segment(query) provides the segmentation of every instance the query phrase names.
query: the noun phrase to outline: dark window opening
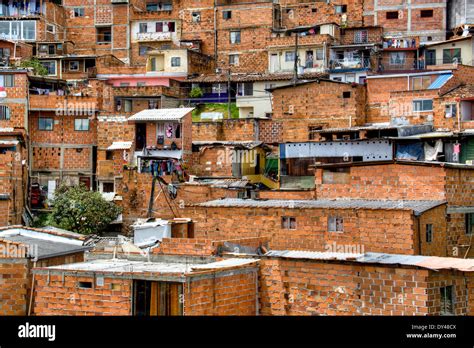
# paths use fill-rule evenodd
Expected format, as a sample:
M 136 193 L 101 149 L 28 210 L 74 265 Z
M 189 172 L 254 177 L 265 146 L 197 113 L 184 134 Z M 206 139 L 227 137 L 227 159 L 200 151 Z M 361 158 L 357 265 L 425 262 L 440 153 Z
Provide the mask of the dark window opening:
M 134 283 L 134 288 L 133 301 L 134 305 L 133 312 L 135 316 L 178 316 L 183 315 L 183 285 L 179 283 L 157 282 L 141 280 L 136 280 Z
M 113 151 L 106 151 L 106 160 L 113 160 Z
M 92 288 L 92 282 L 87 282 L 81 281 L 78 283 L 78 287 L 81 288 L 88 289 Z
M 429 10 L 421 10 L 420 13 L 420 17 L 423 18 L 433 17 L 433 10 L 431 9 Z
M 388 11 L 390 12 L 386 12 L 386 19 L 398 19 L 399 17 L 398 11 Z
M 112 39 L 112 31 L 111 27 L 98 27 L 97 30 L 97 43 L 111 43 Z
M 343 232 L 343 218 L 341 217 L 331 216 L 329 217 L 328 218 L 328 231 L 331 232 Z
M 146 143 L 146 124 L 142 123 L 138 123 L 137 125 L 136 123 L 136 148 L 137 150 L 141 150 L 145 147 Z
M 440 312 L 441 315 L 454 315 L 454 305 L 453 290 L 453 286 L 448 286 L 444 287 L 441 287 L 440 290 L 441 299 L 440 304 L 441 305 Z
M 426 241 L 427 243 L 431 243 L 432 242 L 433 234 L 433 225 L 431 224 L 426 224 Z
M 103 183 L 102 184 L 102 192 L 107 193 L 114 192 L 114 183 L 112 182 L 105 182 Z
M 232 11 L 223 11 L 223 19 L 227 20 L 232 18 Z
M 346 99 L 351 98 L 351 92 L 346 92 L 348 91 L 344 92 L 343 93 L 343 98 Z
M 281 219 L 281 227 L 282 229 L 295 230 L 296 228 L 296 218 L 294 217 L 289 217 L 283 216 Z
M 467 213 L 465 216 L 466 220 L 465 225 L 466 223 L 466 234 L 470 234 L 468 235 L 474 234 L 474 213 Z

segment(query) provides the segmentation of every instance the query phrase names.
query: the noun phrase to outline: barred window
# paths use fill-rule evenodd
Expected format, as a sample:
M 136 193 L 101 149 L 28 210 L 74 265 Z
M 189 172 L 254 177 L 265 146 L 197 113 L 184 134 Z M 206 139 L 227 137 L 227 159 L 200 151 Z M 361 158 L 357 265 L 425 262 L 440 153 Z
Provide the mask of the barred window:
M 8 106 L 0 105 L 0 120 L 9 120 L 10 118 L 10 108 Z

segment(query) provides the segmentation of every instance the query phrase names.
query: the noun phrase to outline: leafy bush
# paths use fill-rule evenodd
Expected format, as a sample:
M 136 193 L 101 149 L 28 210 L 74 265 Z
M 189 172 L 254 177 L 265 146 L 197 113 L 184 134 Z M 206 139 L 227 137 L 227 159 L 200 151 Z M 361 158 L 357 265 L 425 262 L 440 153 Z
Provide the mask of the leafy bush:
M 203 92 L 201 88 L 197 87 L 194 87 L 190 92 L 190 97 L 193 98 L 201 98 L 203 96 Z
M 43 66 L 37 58 L 29 58 L 31 59 L 24 60 L 21 62 L 19 66 L 25 68 L 32 68 L 33 70 L 34 75 L 44 76 L 48 74 L 48 70 Z
M 105 200 L 99 192 L 94 192 L 90 191 L 83 185 L 69 187 L 65 185 L 61 185 L 56 191 L 53 203 L 54 205 L 50 218 L 51 222 L 56 226 L 65 229 L 84 234 L 99 234 L 105 230 L 109 224 L 117 218 L 121 212 L 121 208 L 112 203 Z

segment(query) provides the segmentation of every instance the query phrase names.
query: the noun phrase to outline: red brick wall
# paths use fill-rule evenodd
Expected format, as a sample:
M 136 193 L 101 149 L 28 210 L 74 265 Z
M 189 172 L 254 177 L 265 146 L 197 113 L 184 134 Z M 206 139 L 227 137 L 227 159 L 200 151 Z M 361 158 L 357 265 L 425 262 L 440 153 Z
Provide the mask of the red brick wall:
M 421 270 L 354 264 L 339 264 L 331 262 L 276 259 L 265 259 L 261 261 L 260 282 L 260 292 L 261 314 L 267 315 L 428 315 L 428 295 L 426 294 L 428 270 Z
M 222 276 L 210 277 L 200 280 L 191 278 L 191 282 L 186 284 L 185 293 L 184 311 L 185 315 L 246 315 L 248 316 L 257 314 L 258 288 L 258 279 L 257 272 L 246 270 L 245 273 L 230 274 Z
M 379 252 L 409 254 L 418 254 L 418 241 L 416 231 L 417 222 L 410 211 L 392 210 L 338 209 L 300 209 L 262 208 L 216 208 L 190 207 L 185 209 L 185 216 L 193 219 L 195 223 L 195 237 L 217 240 L 237 238 L 260 237 L 269 237 L 271 249 L 290 249 L 324 251 L 335 244 L 340 245 L 363 246 L 366 252 Z M 344 233 L 331 232 L 327 231 L 328 216 L 336 216 L 344 218 Z M 283 229 L 281 221 L 283 216 L 296 217 L 296 230 Z M 435 229 L 442 230 L 443 226 L 434 225 Z M 383 220 L 383 228 L 380 227 Z M 239 220 L 239 224 L 234 223 Z
M 321 126 L 324 128 L 333 128 L 355 126 L 365 123 L 365 86 L 352 86 L 348 84 L 323 81 L 319 83 L 304 84 L 299 86 L 277 89 L 272 92 L 273 117 L 272 118 L 274 122 L 282 122 L 282 141 L 305 141 L 309 140 L 308 126 Z M 343 92 L 350 92 L 350 98 L 343 98 Z
M 192 125 L 192 137 L 193 141 L 211 141 L 215 140 L 222 141 L 251 141 L 256 140 L 256 122 L 260 124 L 258 120 L 254 119 L 227 119 L 220 122 L 194 122 Z
M 0 315 L 26 315 L 27 311 L 27 289 L 29 288 L 28 275 L 29 270 L 27 260 L 0 259 Z
M 94 284 L 95 280 L 93 277 L 80 275 L 77 276 L 65 275 L 63 280 L 62 275 L 54 274 L 49 275 L 49 284 L 47 274 L 36 274 L 35 279 L 35 294 L 34 311 L 35 315 L 72 315 L 76 316 L 87 315 L 130 315 L 131 311 L 131 307 L 132 281 L 128 279 L 118 279 L 104 278 L 104 286 L 90 289 L 83 289 L 78 287 L 78 281 L 88 281 Z

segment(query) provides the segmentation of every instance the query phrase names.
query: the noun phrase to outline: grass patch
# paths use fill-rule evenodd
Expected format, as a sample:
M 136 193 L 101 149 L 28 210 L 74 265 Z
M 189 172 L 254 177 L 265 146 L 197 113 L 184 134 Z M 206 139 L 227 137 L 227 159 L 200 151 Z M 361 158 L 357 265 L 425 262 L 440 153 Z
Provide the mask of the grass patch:
M 227 119 L 228 118 L 239 119 L 239 110 L 236 105 L 236 103 L 231 103 L 231 114 L 229 118 L 228 111 L 228 103 L 207 103 L 205 104 L 201 104 L 194 110 L 192 114 L 192 118 L 193 122 L 201 122 L 201 114 L 204 112 L 218 112 L 223 114 L 223 118 Z

